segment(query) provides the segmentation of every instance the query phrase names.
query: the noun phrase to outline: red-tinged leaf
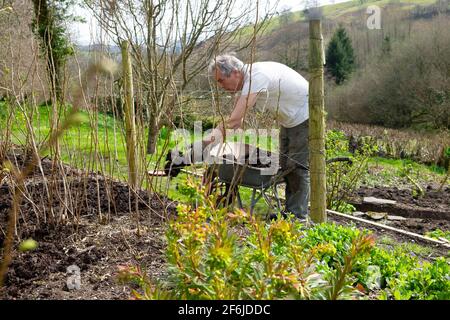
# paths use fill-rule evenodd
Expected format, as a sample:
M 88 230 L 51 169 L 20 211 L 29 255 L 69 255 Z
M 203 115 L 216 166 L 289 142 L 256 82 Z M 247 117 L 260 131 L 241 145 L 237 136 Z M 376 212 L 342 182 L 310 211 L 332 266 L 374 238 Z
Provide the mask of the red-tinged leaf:
M 356 289 L 360 292 L 364 294 L 366 294 L 366 291 L 364 287 L 361 283 L 359 283 L 356 285 Z

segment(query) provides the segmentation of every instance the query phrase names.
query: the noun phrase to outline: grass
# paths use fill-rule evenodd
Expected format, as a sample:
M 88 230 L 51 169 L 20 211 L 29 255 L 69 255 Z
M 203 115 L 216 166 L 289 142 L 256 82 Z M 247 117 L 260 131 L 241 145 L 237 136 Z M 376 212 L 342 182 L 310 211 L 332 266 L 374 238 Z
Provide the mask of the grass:
M 123 176 L 127 166 L 126 157 L 126 149 L 124 141 L 124 131 L 120 121 L 110 116 L 99 113 L 84 111 L 80 111 L 82 121 L 76 127 L 72 127 L 65 131 L 60 139 L 61 157 L 62 161 L 78 167 L 86 167 L 97 171 L 104 167 L 105 172 L 110 172 L 115 171 L 120 172 L 119 176 Z M 43 105 L 35 108 L 28 107 L 24 110 L 11 110 L 14 114 L 11 129 L 11 138 L 12 142 L 20 145 L 26 145 L 29 135 L 26 124 L 27 118 L 30 119 L 37 145 L 41 143 L 47 139 L 50 131 L 50 121 L 51 107 Z M 62 122 L 65 116 L 71 107 L 64 107 L 59 110 L 59 121 Z M 6 119 L 5 111 L 0 114 L 0 122 L 4 123 Z M 1 109 L 8 109 L 5 103 Z M 40 156 L 49 155 L 48 151 Z
M 99 171 L 104 174 L 119 180 L 126 181 L 128 177 L 124 128 L 121 120 L 110 115 L 88 111 L 80 111 L 83 120 L 80 124 L 67 130 L 62 136 L 60 140 L 61 157 L 62 161 L 76 167 L 88 170 Z M 13 114 L 11 129 L 11 142 L 20 145 L 26 145 L 29 134 L 27 129 L 26 118 L 30 119 L 37 144 L 41 143 L 48 138 L 50 130 L 50 121 L 51 107 L 45 105 L 33 108 L 28 107 L 24 110 L 12 109 L 4 102 L 0 102 L 0 128 L 6 128 L 6 122 L 9 114 Z M 156 169 L 158 158 L 165 154 L 167 149 L 174 148 L 177 144 L 182 146 L 191 143 L 185 141 L 187 137 L 171 135 L 168 146 L 163 148 L 170 133 L 168 129 L 164 127 L 160 132 L 156 153 L 145 157 L 145 161 L 148 170 Z M 178 186 L 186 184 L 187 174 L 181 174 L 168 183 L 165 177 L 153 180 L 155 190 L 165 193 L 165 187 L 168 186 L 168 195 L 171 199 L 183 202 L 188 202 L 189 198 L 178 191 Z M 245 142 L 262 146 L 266 149 L 271 141 L 271 137 L 258 137 L 257 142 L 245 135 Z M 244 202 L 249 203 L 251 193 L 250 189 L 244 188 L 241 192 Z M 267 211 L 267 207 L 260 201 L 256 207 L 255 212 Z M 64 115 L 69 111 L 70 106 L 60 109 L 60 121 L 64 120 Z M 147 129 L 144 129 L 139 140 L 143 145 L 147 140 Z M 227 141 L 240 141 L 241 136 L 234 135 L 227 137 Z M 202 137 L 191 135 L 189 138 L 195 141 Z M 0 140 L 4 139 L 4 131 L 0 131 Z M 274 141 L 273 148 L 278 148 L 278 141 Z M 160 170 L 164 164 L 161 160 L 158 166 Z M 48 151 L 40 156 L 49 155 Z
M 124 131 L 121 120 L 110 115 L 89 111 L 81 111 L 83 121 L 76 127 L 71 128 L 65 132 L 60 141 L 62 161 L 72 166 L 100 172 L 117 179 L 125 181 L 128 177 Z M 399 177 L 399 173 L 405 165 L 411 165 L 413 172 L 412 177 L 418 181 L 425 183 L 432 181 L 441 181 L 445 170 L 441 168 L 422 165 L 406 160 L 378 158 L 372 158 L 369 164 L 370 175 L 364 184 L 369 186 L 384 185 L 396 185 L 409 184 L 406 180 Z M 27 140 L 26 114 L 32 119 L 33 132 L 36 137 L 37 142 L 41 142 L 47 137 L 50 130 L 49 123 L 50 107 L 44 106 L 22 110 L 11 110 L 5 102 L 0 102 L 0 124 L 2 128 L 6 127 L 6 120 L 11 111 L 14 115 L 11 128 L 12 134 L 12 142 L 21 145 L 25 145 Z M 175 200 L 184 202 L 188 201 L 188 197 L 180 193 L 177 186 L 186 184 L 187 175 L 182 173 L 167 184 L 167 178 L 154 179 L 154 190 L 164 193 L 168 185 L 168 196 Z M 164 144 L 170 133 L 166 127 L 160 131 L 156 154 L 144 156 L 148 171 L 156 168 L 156 160 L 164 154 Z M 267 149 L 271 142 L 271 137 L 259 137 L 255 142 L 246 135 L 245 142 Z M 263 215 L 270 210 L 261 198 L 255 208 L 255 213 Z M 240 191 L 244 204 L 250 204 L 251 189 L 242 187 Z M 173 148 L 176 144 L 185 142 L 185 137 L 178 137 L 170 136 L 168 148 Z M 142 132 L 139 139 L 142 145 L 147 141 L 146 130 Z M 242 138 L 236 135 L 227 138 L 228 141 L 238 141 Z M 278 150 L 278 141 L 273 141 L 272 149 Z M 61 119 L 68 110 L 63 108 L 60 112 Z M 190 139 L 199 140 L 200 136 L 194 137 L 191 134 Z M 158 168 L 162 168 L 164 163 L 160 163 Z
M 434 4 L 438 0 L 399 0 L 395 1 L 391 0 L 367 0 L 362 4 L 358 1 L 354 0 L 350 1 L 327 5 L 322 7 L 322 13 L 325 18 L 331 19 L 366 8 L 372 5 L 375 5 L 381 7 L 392 4 L 401 4 L 405 6 L 405 8 L 410 9 L 417 5 L 422 5 L 422 6 Z M 278 28 L 281 24 L 281 19 L 279 15 L 277 15 L 270 19 L 267 23 L 265 30 L 267 34 Z M 291 13 L 289 22 L 291 23 L 299 21 L 306 21 L 307 17 L 304 12 L 304 10 L 299 10 Z M 251 36 L 253 32 L 253 26 L 252 25 L 242 28 L 241 31 L 243 36 Z
M 378 157 L 374 157 L 370 162 L 379 165 L 381 165 L 398 169 L 398 170 L 402 169 L 406 165 L 411 165 L 414 170 L 420 171 L 424 173 L 437 174 L 443 174 L 447 171 L 444 168 L 434 165 L 429 166 L 415 162 L 411 160 L 405 159 L 394 159 Z
M 429 258 L 434 252 L 432 248 L 422 246 L 418 244 L 414 243 L 402 243 L 400 244 L 395 240 L 388 236 L 384 236 L 377 240 L 378 245 L 382 248 L 389 249 L 396 248 L 401 253 L 408 254 L 412 253 L 420 257 L 425 258 Z
M 412 168 L 410 175 L 414 180 L 420 184 L 425 185 L 432 183 L 439 183 L 442 179 L 446 171 L 445 169 L 434 165 L 430 166 L 420 164 L 410 160 L 396 159 L 390 159 L 378 157 L 373 157 L 369 162 L 369 170 L 370 174 L 364 183 L 367 186 L 394 186 L 398 187 L 405 186 L 410 186 L 410 182 L 404 177 L 401 177 L 406 165 Z

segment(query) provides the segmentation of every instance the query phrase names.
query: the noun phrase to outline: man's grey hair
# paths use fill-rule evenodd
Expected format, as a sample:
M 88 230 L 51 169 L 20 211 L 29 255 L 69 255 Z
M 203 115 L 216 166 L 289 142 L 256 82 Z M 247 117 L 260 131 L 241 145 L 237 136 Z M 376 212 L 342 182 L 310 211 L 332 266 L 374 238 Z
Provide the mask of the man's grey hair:
M 211 60 L 210 65 L 209 63 L 208 71 L 210 75 L 214 75 L 215 69 L 218 68 L 224 76 L 229 77 L 233 71 L 238 70 L 236 71 L 240 71 L 244 68 L 244 63 L 233 55 L 234 54 L 223 54 L 225 55 L 221 55 L 217 56 Z

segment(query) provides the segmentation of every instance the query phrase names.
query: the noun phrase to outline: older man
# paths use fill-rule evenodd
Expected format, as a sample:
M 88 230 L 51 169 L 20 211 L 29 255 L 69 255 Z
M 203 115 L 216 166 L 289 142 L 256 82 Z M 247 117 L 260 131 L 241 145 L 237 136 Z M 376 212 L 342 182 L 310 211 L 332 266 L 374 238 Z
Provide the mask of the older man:
M 273 113 L 280 125 L 280 165 L 283 170 L 293 169 L 285 178 L 286 184 L 286 212 L 291 213 L 301 219 L 305 219 L 308 215 L 309 187 L 309 172 L 300 167 L 308 167 L 309 152 L 308 147 L 308 120 L 309 116 L 308 101 L 308 82 L 298 73 L 292 69 L 282 64 L 274 62 L 256 62 L 252 64 L 245 64 L 233 55 L 226 54 L 217 57 L 211 61 L 208 72 L 217 82 L 219 86 L 229 92 L 236 93 L 233 110 L 226 123 L 218 126 L 203 142 L 207 144 L 222 136 L 227 128 L 236 129 L 241 127 L 245 113 L 255 105 L 262 111 Z

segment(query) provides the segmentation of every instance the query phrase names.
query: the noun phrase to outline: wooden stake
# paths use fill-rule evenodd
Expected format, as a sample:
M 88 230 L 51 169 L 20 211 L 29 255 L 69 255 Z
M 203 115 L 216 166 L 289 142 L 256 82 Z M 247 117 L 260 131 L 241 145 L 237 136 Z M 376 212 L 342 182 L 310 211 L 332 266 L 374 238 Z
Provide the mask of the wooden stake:
M 140 236 L 140 228 L 137 191 L 138 187 L 137 179 L 138 175 L 138 165 L 137 161 L 138 147 L 136 140 L 136 127 L 135 120 L 134 99 L 133 80 L 131 59 L 129 53 L 129 45 L 128 41 L 122 41 L 121 45 L 122 53 L 123 77 L 124 81 L 123 81 L 125 93 L 125 104 L 124 108 L 125 118 L 126 140 L 129 183 L 135 195 L 134 207 L 137 229 L 137 235 Z M 130 204 L 130 210 L 132 210 L 131 203 Z
M 134 97 L 132 67 L 129 52 L 129 45 L 128 41 L 123 41 L 121 44 L 124 86 L 125 92 L 125 104 L 124 108 L 125 118 L 126 136 L 127 158 L 129 173 L 129 183 L 136 191 L 137 185 L 137 171 L 138 171 L 136 155 L 137 154 L 136 131 L 135 119 L 134 102 L 133 95 Z
M 310 153 L 309 157 L 310 163 L 310 182 L 311 180 L 310 215 L 312 220 L 317 223 L 326 222 L 326 177 L 325 146 L 325 123 L 324 100 L 324 78 L 323 71 L 324 59 L 321 20 L 317 18 L 310 20 L 309 26 L 310 30 L 309 61 L 309 71 L 310 75 L 309 86 L 309 145 Z

